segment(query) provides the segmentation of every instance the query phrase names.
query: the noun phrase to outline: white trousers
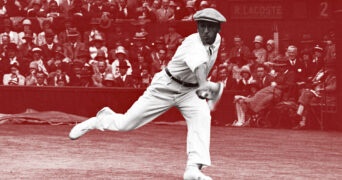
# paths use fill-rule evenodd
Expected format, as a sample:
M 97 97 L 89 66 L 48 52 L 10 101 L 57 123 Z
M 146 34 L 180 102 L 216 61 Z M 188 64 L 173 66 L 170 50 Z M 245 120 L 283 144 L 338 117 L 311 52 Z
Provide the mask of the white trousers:
M 100 121 L 101 125 L 104 130 L 119 131 L 128 131 L 136 129 L 150 122 L 163 113 L 172 107 L 176 107 L 179 109 L 186 121 L 188 130 L 187 137 L 187 154 L 188 156 L 187 165 L 202 164 L 205 166 L 210 166 L 211 164 L 209 149 L 210 143 L 210 132 L 211 120 L 210 111 L 207 102 L 197 97 L 195 92 L 196 88 L 191 88 L 185 87 L 172 80 L 166 74 L 164 70 L 155 75 L 150 85 L 144 93 L 130 108 L 125 114 L 114 113 L 110 108 L 106 107 L 99 111 L 96 116 Z

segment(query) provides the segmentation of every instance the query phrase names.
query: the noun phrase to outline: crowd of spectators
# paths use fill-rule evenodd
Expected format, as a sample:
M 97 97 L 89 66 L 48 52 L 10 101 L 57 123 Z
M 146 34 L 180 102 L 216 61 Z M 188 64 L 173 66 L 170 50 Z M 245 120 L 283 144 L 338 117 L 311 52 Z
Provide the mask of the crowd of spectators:
M 124 87 L 145 88 L 150 82 L 153 74 L 164 68 L 183 39 L 182 35 L 178 33 L 173 22 L 178 21 L 193 21 L 192 16 L 196 10 L 208 7 L 215 7 L 215 0 L 92 0 L 88 1 L 78 0 L 34 0 L 1 1 L 0 17 L 2 22 L 0 38 L 0 76 L 2 85 L 59 86 L 112 87 Z M 162 23 L 167 24 L 167 30 L 153 40 L 147 39 L 149 33 L 144 23 Z M 125 30 L 130 28 L 123 28 L 121 21 L 128 22 L 132 24 L 137 23 L 137 30 L 133 32 Z

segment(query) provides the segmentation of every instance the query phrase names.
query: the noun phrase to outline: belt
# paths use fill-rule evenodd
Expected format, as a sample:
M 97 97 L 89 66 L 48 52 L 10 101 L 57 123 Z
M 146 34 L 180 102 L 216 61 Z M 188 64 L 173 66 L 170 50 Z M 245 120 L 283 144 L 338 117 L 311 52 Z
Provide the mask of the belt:
M 190 83 L 182 81 L 178 79 L 173 76 L 172 75 L 168 69 L 169 68 L 165 68 L 166 73 L 171 79 L 180 84 L 186 87 L 196 87 L 200 86 L 196 83 Z

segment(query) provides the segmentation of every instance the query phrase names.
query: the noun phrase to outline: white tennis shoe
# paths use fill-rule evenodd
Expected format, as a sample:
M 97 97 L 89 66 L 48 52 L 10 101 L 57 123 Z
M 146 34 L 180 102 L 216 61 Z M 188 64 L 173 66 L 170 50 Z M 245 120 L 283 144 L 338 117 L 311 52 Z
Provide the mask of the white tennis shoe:
M 184 180 L 212 180 L 212 178 L 208 176 L 207 176 L 200 171 L 197 167 L 193 166 L 188 166 L 185 171 L 184 175 L 183 176 Z
M 71 130 L 69 134 L 69 138 L 72 140 L 75 140 L 82 136 L 86 133 L 91 130 L 96 129 L 98 121 L 99 120 L 95 117 L 93 117 L 80 123 L 75 125 Z

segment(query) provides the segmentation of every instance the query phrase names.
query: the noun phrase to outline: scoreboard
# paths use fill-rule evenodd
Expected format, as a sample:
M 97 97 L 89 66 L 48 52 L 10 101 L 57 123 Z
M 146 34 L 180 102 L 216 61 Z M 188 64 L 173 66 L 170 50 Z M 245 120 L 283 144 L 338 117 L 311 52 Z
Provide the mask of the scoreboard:
M 332 18 L 333 13 L 334 9 L 342 4 L 342 0 L 221 0 L 217 1 L 219 9 L 224 12 L 227 17 L 232 20 L 237 19 L 249 19 L 270 20 L 274 19 L 281 20 L 293 20 L 300 19 L 323 20 L 327 19 Z

